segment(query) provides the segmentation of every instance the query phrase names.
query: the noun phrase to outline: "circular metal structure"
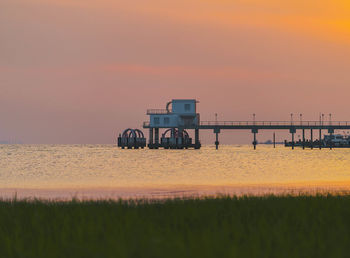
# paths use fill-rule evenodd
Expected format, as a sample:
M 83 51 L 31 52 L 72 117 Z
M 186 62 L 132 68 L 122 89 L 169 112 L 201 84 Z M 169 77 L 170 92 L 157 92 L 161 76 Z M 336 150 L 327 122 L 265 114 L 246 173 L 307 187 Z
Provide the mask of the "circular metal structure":
M 127 128 L 129 129 L 124 130 L 122 134 L 118 136 L 118 146 L 124 149 L 126 147 L 129 149 L 134 148 L 136 149 L 140 147 L 143 148 L 146 146 L 146 138 L 145 138 L 143 133 L 141 130 L 137 129 Z
M 178 138 L 179 136 L 179 130 L 175 128 L 169 128 L 171 129 L 167 129 L 162 135 L 162 138 L 166 138 L 167 134 L 169 133 L 171 134 L 173 130 L 173 136 L 174 138 Z M 183 130 L 183 137 L 185 138 L 189 138 L 189 135 L 187 131 L 185 130 Z M 171 138 L 171 135 L 170 136 Z
M 125 138 L 135 138 L 137 137 L 136 133 L 134 129 L 129 128 L 123 131 L 125 132 L 122 133 L 122 137 Z

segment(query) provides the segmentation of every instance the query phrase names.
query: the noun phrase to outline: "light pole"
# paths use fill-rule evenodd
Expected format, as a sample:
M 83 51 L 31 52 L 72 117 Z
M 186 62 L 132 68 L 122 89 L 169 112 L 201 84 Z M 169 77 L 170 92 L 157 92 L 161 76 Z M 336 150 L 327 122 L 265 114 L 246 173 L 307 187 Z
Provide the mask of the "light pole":
M 253 125 L 255 125 L 255 118 L 256 114 L 254 112 L 253 114 Z
M 291 125 L 293 125 L 293 113 L 291 113 Z
M 324 123 L 324 114 L 322 114 L 322 126 Z
M 332 114 L 330 112 L 329 117 L 329 125 L 332 125 Z
M 217 118 L 217 113 L 215 113 L 215 121 L 217 126 L 217 121 L 218 123 Z
M 321 126 L 321 111 L 319 114 L 319 122 Z
M 300 125 L 302 125 L 302 114 L 300 114 Z

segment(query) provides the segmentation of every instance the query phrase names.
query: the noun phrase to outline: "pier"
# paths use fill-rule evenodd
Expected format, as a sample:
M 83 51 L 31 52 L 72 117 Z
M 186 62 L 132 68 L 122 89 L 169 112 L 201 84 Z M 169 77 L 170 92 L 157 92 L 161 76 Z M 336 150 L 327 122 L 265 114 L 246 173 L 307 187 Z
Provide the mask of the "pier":
M 191 148 L 198 149 L 201 147 L 200 138 L 200 130 L 212 130 L 215 135 L 215 145 L 217 150 L 220 144 L 219 137 L 220 133 L 226 130 L 249 130 L 252 134 L 252 145 L 255 150 L 257 146 L 257 136 L 260 131 L 265 130 L 287 130 L 291 135 L 291 140 L 290 145 L 293 150 L 296 145 L 295 136 L 298 130 L 302 132 L 302 140 L 298 142 L 299 146 L 312 148 L 317 147 L 321 148 L 321 144 L 318 146 L 313 146 L 314 140 L 314 132 L 318 132 L 318 141 L 321 141 L 322 132 L 326 132 L 332 137 L 336 130 L 350 130 L 350 121 L 302 121 L 300 117 L 300 121 L 284 121 L 255 121 L 255 115 L 252 121 L 200 121 L 200 114 L 196 112 L 196 106 L 198 102 L 194 99 L 174 99 L 166 104 L 166 109 L 149 109 L 146 114 L 150 116 L 150 120 L 143 123 L 143 128 L 149 130 L 148 147 L 152 149 L 164 148 L 169 149 L 178 149 Z M 189 135 L 189 131 L 194 131 L 194 141 Z M 310 139 L 306 139 L 305 132 L 310 132 Z M 160 139 L 160 129 L 165 130 Z M 275 145 L 275 133 L 274 135 L 274 147 Z M 330 149 L 333 147 L 330 143 L 329 147 Z
M 296 122 L 292 123 L 289 121 L 255 121 L 257 122 L 249 121 L 202 121 L 198 125 L 189 127 L 183 127 L 182 130 L 197 130 L 198 135 L 200 130 L 212 130 L 216 137 L 215 145 L 217 149 L 219 145 L 219 134 L 224 130 L 246 130 L 250 131 L 253 135 L 253 139 L 252 143 L 255 150 L 256 149 L 257 141 L 257 135 L 259 131 L 266 130 L 287 130 L 291 135 L 292 139 L 291 144 L 292 149 L 294 149 L 295 144 L 294 136 L 297 131 L 298 130 L 302 131 L 302 146 L 311 148 L 320 146 L 312 146 L 309 142 L 314 142 L 313 133 L 316 129 L 319 133 L 319 138 L 322 134 L 322 130 L 332 135 L 337 130 L 350 130 L 350 121 L 335 121 L 330 124 L 326 124 L 319 121 L 308 121 Z M 307 144 L 307 142 L 305 135 L 306 130 L 310 132 L 310 139 Z M 144 122 L 143 127 L 146 128 L 151 128 L 149 122 Z

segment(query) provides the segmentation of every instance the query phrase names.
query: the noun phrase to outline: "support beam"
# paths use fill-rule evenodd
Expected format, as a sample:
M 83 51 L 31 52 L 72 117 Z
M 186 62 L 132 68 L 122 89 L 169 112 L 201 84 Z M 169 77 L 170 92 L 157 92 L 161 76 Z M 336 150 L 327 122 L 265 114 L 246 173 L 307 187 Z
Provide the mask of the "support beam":
M 319 130 L 319 148 L 321 151 L 322 147 L 322 133 L 320 128 Z
M 258 129 L 254 128 L 253 130 L 252 128 L 252 132 L 254 136 L 253 143 L 254 150 L 256 150 L 257 141 L 256 138 L 256 134 L 258 133 Z
M 273 147 L 276 148 L 276 144 L 275 131 L 273 134 Z
M 155 148 L 158 149 L 159 145 L 159 128 L 155 128 Z
M 254 131 L 253 135 L 254 133 L 254 141 L 253 139 L 254 150 L 256 150 L 256 145 L 257 143 L 256 138 L 256 134 Z
M 151 126 L 149 129 L 149 144 L 148 146 L 151 150 L 153 147 L 153 129 Z
M 178 136 L 177 140 L 178 140 L 177 144 L 177 148 L 182 149 L 184 148 L 184 143 L 183 130 L 185 129 L 181 128 L 178 128 Z
M 291 128 L 290 131 L 290 132 L 292 135 L 292 149 L 294 150 L 295 143 L 294 136 L 295 132 L 296 134 L 296 129 L 295 128 Z
M 310 133 L 310 137 L 311 139 L 310 138 L 311 142 L 311 149 L 313 149 L 313 129 L 309 129 L 311 130 Z
M 214 132 L 216 135 L 216 141 L 215 142 L 216 150 L 218 150 L 219 142 L 218 135 L 220 132 L 220 128 L 216 128 L 215 127 Z
M 330 146 L 330 150 L 332 150 L 332 143 L 333 145 L 332 139 L 334 131 L 334 129 L 328 129 L 328 133 L 330 134 L 330 144 L 329 142 Z
M 305 148 L 305 129 L 303 129 L 302 132 L 302 146 L 304 150 Z
M 199 149 L 200 148 L 199 133 L 199 129 L 195 129 L 195 149 Z

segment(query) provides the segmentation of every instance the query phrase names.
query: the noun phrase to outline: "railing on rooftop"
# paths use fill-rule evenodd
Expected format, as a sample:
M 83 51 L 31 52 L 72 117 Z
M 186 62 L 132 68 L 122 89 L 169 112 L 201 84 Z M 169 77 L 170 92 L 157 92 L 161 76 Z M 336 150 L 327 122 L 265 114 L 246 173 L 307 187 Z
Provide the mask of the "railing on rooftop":
M 202 121 L 201 120 L 200 125 L 207 126 L 216 126 L 214 125 L 221 126 L 350 126 L 350 121 L 330 121 L 332 122 L 326 121 L 293 121 L 240 121 Z
M 171 112 L 172 111 L 168 111 L 167 109 L 148 109 L 146 114 L 148 115 L 155 114 L 167 114 Z

